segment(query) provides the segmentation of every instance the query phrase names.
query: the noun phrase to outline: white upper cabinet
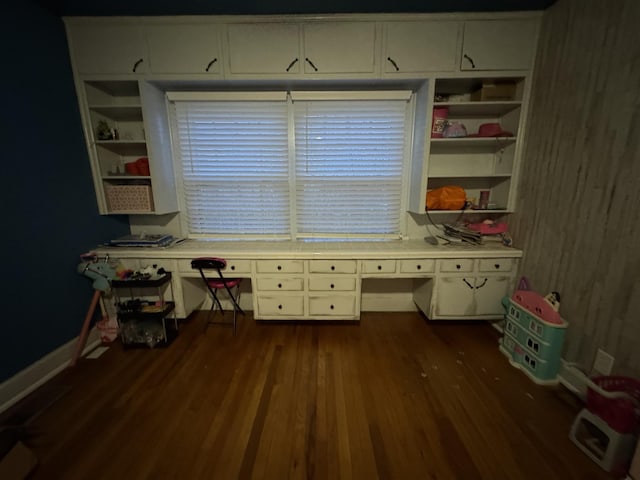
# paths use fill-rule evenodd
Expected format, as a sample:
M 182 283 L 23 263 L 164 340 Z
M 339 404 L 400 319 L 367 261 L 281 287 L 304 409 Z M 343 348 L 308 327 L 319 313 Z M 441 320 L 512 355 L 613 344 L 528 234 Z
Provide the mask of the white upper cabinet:
M 220 28 L 216 25 L 184 24 L 177 25 L 146 25 L 145 30 L 149 51 L 149 71 L 154 74 L 201 74 L 213 76 L 219 75 L 223 72 L 219 32 Z
M 271 76 L 285 76 L 301 72 L 301 64 L 303 60 L 300 54 L 300 25 L 293 23 L 255 23 L 251 24 L 228 24 L 227 29 L 229 75 L 254 75 L 267 74 Z
M 494 20 L 468 21 L 464 23 L 464 30 L 462 54 L 460 66 L 460 70 L 527 70 L 531 68 L 534 57 L 538 23 L 537 19 L 513 19 L 511 20 Z
M 81 74 L 134 74 L 147 73 L 147 52 L 141 28 L 136 25 L 116 25 L 84 24 L 69 26 L 72 51 L 77 71 Z
M 376 69 L 376 57 L 375 53 L 376 37 L 376 24 L 372 22 L 328 22 L 324 23 L 312 23 L 304 25 L 304 74 L 373 74 Z
M 397 75 L 413 74 L 428 72 L 448 72 L 456 70 L 456 63 L 461 22 L 451 21 L 410 21 L 408 22 L 388 22 L 384 24 L 384 44 L 382 64 L 384 74 Z

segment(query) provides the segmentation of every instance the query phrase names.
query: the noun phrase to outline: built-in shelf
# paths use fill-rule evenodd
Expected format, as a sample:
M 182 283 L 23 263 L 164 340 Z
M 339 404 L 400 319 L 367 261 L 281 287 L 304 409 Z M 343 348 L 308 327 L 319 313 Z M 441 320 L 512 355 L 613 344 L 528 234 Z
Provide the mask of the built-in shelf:
M 476 101 L 470 101 L 468 102 L 435 102 L 434 108 L 447 107 L 449 116 L 459 118 L 464 118 L 501 116 L 520 107 L 521 101 L 486 101 L 482 102 Z

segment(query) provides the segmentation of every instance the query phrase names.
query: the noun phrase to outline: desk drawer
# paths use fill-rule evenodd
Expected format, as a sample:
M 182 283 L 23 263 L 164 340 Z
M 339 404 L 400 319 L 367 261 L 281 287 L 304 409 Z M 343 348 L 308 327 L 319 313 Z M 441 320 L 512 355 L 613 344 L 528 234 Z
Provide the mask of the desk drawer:
M 311 260 L 309 263 L 309 269 L 311 273 L 356 273 L 357 264 L 355 260 Z
M 396 260 L 362 260 L 362 273 L 366 273 L 370 274 L 375 273 L 395 273 L 396 267 Z
M 435 259 L 416 259 L 414 260 L 400 260 L 400 273 L 416 273 L 435 272 Z
M 258 260 L 256 263 L 256 269 L 257 273 L 304 273 L 304 260 Z
M 351 316 L 355 315 L 355 310 L 356 300 L 355 295 L 336 296 L 310 296 L 309 301 L 309 312 L 311 316 L 321 316 L 325 315 L 330 316 Z
M 446 259 L 444 260 L 440 260 L 440 265 L 439 272 L 472 272 L 474 267 L 474 259 Z
M 504 272 L 511 271 L 514 264 L 514 260 L 510 258 L 495 258 L 491 259 L 479 259 L 479 272 Z
M 257 299 L 258 317 L 269 316 L 280 316 L 284 317 L 291 316 L 304 316 L 304 296 L 284 295 L 277 295 L 271 296 L 263 295 L 259 295 Z
M 234 274 L 251 274 L 251 260 L 245 259 L 238 260 L 230 259 L 227 262 L 227 266 L 223 273 L 226 276 L 233 277 Z M 196 272 L 198 271 L 191 268 L 191 263 L 192 259 L 182 259 L 178 261 L 178 271 L 186 273 Z
M 257 285 L 258 291 L 302 291 L 304 283 L 303 278 L 292 278 L 284 276 L 280 278 L 257 278 Z
M 339 278 L 341 277 L 313 277 L 309 279 L 309 291 L 356 291 L 356 279 L 353 277 Z

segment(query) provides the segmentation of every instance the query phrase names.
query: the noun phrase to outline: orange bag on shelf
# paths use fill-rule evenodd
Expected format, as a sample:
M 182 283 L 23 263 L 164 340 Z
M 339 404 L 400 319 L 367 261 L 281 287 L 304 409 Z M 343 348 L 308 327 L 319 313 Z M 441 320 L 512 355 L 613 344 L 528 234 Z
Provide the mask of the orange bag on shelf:
M 466 194 L 463 188 L 458 186 L 445 186 L 428 191 L 426 200 L 427 206 L 427 210 L 461 210 L 464 208 L 466 200 Z

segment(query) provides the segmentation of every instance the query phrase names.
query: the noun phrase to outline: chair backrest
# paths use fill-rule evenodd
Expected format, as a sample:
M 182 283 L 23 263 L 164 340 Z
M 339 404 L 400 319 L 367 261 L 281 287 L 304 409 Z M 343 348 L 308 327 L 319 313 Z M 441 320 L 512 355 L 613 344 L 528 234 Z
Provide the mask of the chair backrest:
M 215 270 L 219 271 L 226 268 L 226 262 L 224 259 L 215 257 L 202 257 L 191 260 L 191 266 L 193 269 L 204 270 Z

